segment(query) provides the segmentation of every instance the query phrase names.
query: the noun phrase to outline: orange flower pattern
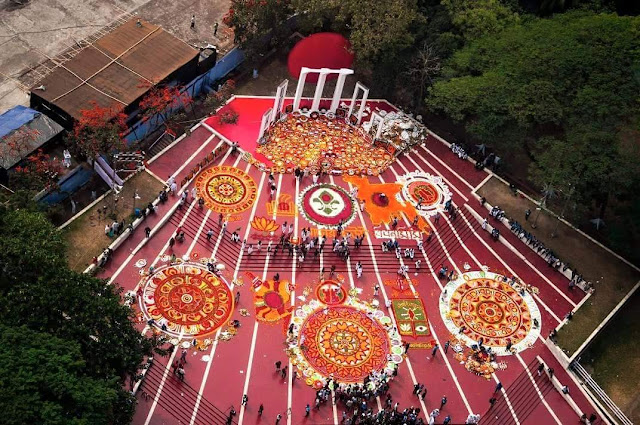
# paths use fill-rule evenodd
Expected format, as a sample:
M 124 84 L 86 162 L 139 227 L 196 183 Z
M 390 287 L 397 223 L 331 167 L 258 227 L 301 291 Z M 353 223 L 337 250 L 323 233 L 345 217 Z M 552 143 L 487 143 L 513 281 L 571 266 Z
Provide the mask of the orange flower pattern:
M 227 284 L 206 269 L 204 265 L 193 263 L 184 263 L 160 268 L 145 282 L 142 289 L 141 308 L 147 319 L 153 319 L 157 327 L 165 326 L 165 332 L 173 337 L 200 337 L 211 333 L 215 331 L 227 322 L 233 311 L 233 297 Z
M 206 206 L 213 211 L 227 215 L 240 213 L 251 207 L 257 198 L 257 187 L 255 181 L 247 174 L 238 168 L 226 166 L 211 166 L 199 174 L 196 178 L 196 185 L 198 196 L 203 198 Z
M 333 375 L 338 382 L 361 382 L 374 370 L 382 370 L 387 362 L 387 356 L 390 352 L 390 343 L 388 334 L 382 325 L 368 317 L 365 312 L 349 306 L 335 306 L 327 309 L 317 311 L 308 317 L 302 327 L 300 338 L 303 354 L 308 363 L 320 374 L 326 376 Z
M 266 233 L 278 231 L 279 227 L 276 221 L 265 217 L 256 216 L 250 223 L 252 228 L 258 231 L 261 231 Z

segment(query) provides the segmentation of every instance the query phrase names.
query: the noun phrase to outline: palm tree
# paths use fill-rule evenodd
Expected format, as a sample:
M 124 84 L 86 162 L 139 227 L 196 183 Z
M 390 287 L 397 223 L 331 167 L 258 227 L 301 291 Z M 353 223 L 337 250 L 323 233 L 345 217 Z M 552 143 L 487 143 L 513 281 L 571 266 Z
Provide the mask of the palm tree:
M 551 199 L 553 199 L 557 196 L 557 192 L 556 191 L 552 184 L 545 184 L 543 189 L 542 191 L 543 197 L 540 202 L 541 207 L 542 206 L 546 206 L 546 202 Z

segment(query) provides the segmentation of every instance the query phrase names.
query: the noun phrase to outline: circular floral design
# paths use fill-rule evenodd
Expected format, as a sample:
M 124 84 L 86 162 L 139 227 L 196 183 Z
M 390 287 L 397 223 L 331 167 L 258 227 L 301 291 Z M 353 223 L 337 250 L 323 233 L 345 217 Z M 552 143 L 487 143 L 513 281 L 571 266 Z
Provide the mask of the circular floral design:
M 414 181 L 408 185 L 408 191 L 410 196 L 416 203 L 421 202 L 426 206 L 430 206 L 435 204 L 440 200 L 441 194 L 437 188 L 434 185 L 427 181 Z
M 205 204 L 210 209 L 216 212 L 224 214 L 232 214 L 239 213 L 246 210 L 251 207 L 257 198 L 257 188 L 254 180 L 247 174 L 238 168 L 226 166 L 212 166 L 201 173 L 196 180 L 196 186 L 199 196 L 203 197 Z
M 477 344 L 481 337 L 484 345 L 490 347 L 499 355 L 511 354 L 505 349 L 508 343 L 512 343 L 512 350 L 520 351 L 531 345 L 540 334 L 541 316 L 533 297 L 526 291 L 518 292 L 514 287 L 503 281 L 502 276 L 492 272 L 477 271 L 464 273 L 460 278 L 448 284 L 440 301 L 440 309 L 448 329 L 454 334 L 458 334 L 460 329 L 465 327 L 461 336 L 468 346 Z
M 311 386 L 322 385 L 331 376 L 339 383 L 361 382 L 374 371 L 392 373 L 395 364 L 402 361 L 402 348 L 399 334 L 391 326 L 391 319 L 378 310 L 374 310 L 352 298 L 348 298 L 344 305 L 326 305 L 314 300 L 307 305 L 297 309 L 293 319 L 295 344 L 291 347 L 292 361 Z
M 325 304 L 330 305 L 342 304 L 346 299 L 347 295 L 341 283 L 337 281 L 331 280 L 325 280 L 316 287 L 316 295 L 317 299 Z
M 330 184 L 321 184 L 308 187 L 300 194 L 299 201 L 300 207 L 308 220 L 313 222 L 320 226 L 328 228 L 335 228 L 342 222 L 343 226 L 349 224 L 355 217 L 355 203 L 351 196 L 343 189 L 338 186 Z
M 402 192 L 402 196 L 405 201 L 415 206 L 418 211 L 424 215 L 433 215 L 444 210 L 444 206 L 447 201 L 451 199 L 451 193 L 448 188 L 443 182 L 442 178 L 438 176 L 433 176 L 427 173 L 421 172 L 413 172 L 400 176 L 397 182 L 403 185 Z
M 144 283 L 140 306 L 147 320 L 153 319 L 154 325 L 174 337 L 198 337 L 212 333 L 228 321 L 233 310 L 233 299 L 228 284 L 207 270 L 206 266 L 195 263 L 184 263 L 176 265 L 166 266 L 159 269 Z

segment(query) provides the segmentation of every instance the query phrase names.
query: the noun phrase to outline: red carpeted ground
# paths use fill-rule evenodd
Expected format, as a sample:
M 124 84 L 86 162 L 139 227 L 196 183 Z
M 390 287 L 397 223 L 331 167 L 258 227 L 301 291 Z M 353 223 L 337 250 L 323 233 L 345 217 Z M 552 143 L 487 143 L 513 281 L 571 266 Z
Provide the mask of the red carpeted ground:
M 484 172 L 476 172 L 470 162 L 460 160 L 435 138 L 429 138 L 426 144 L 404 155 L 378 178 L 368 178 L 371 183 L 395 182 L 399 175 L 416 170 L 441 176 L 453 194 L 453 203 L 460 208 L 460 215 L 453 222 L 444 216 L 433 226 L 434 236 L 417 257 L 423 260 L 418 276 L 414 276 L 413 261 L 407 261 L 414 284 L 412 288 L 422 300 L 429 320 L 431 335 L 441 345 L 434 358 L 430 349 L 411 349 L 390 386 L 390 393 L 401 409 L 411 406 L 430 411 L 438 407 L 443 396 L 448 400 L 436 422 L 440 424 L 446 415 L 451 415 L 453 423 L 463 423 L 470 412 L 482 414 L 484 423 L 521 424 L 569 424 L 578 422 L 578 417 L 558 392 L 551 388 L 547 375 L 537 376 L 537 355 L 554 368 L 560 381 L 570 387 L 572 398 L 588 415 L 594 409 L 541 341 L 585 294 L 568 289 L 568 281 L 501 226 L 501 233 L 519 254 L 514 253 L 505 243 L 492 241 L 471 211 L 487 216 L 470 191 L 488 175 Z M 148 267 L 164 254 L 214 256 L 226 267 L 223 274 L 229 283 L 243 277 L 244 285 L 231 288 L 233 294 L 239 291 L 239 299 L 231 318 L 241 322 L 237 333 L 228 340 L 215 341 L 203 351 L 189 349 L 185 368 L 185 381 L 181 382 L 166 366 L 180 358 L 180 349 L 168 358 L 156 358 L 139 393 L 134 424 L 201 424 L 224 423 L 223 416 L 233 407 L 238 413 L 234 420 L 240 423 L 274 423 L 278 413 L 283 415 L 282 424 L 332 424 L 340 422 L 344 406 L 327 404 L 305 417 L 304 405 L 314 404 L 315 391 L 299 379 L 292 382 L 290 372 L 284 379 L 275 373 L 274 361 L 289 365 L 285 350 L 287 319 L 272 323 L 256 321 L 251 282 L 244 272 L 250 272 L 259 278 L 270 278 L 276 273 L 296 287 L 291 299 L 294 308 L 315 298 L 313 290 L 303 301 L 299 298 L 307 288 L 314 289 L 321 268 L 335 266 L 347 290 L 355 288 L 361 291 L 357 298 L 367 301 L 374 299 L 374 287 L 379 284 L 381 305 L 394 292 L 382 282 L 395 279 L 400 262 L 393 253 L 382 253 L 376 233 L 390 229 L 389 225 L 374 227 L 366 212 L 358 212 L 346 229 L 367 234 L 362 248 L 352 250 L 350 260 L 345 263 L 329 250 L 314 259 L 310 254 L 303 263 L 296 263 L 283 252 L 268 256 L 265 248 L 250 255 L 226 235 L 222 236 L 217 213 L 192 203 L 168 218 L 147 243 L 143 244 L 144 232 L 138 231 L 118 249 L 101 276 L 112 279 L 128 290 L 134 290 L 141 280 L 136 261 L 145 259 Z M 540 289 L 535 301 L 541 312 L 541 336 L 532 347 L 515 356 L 500 357 L 508 366 L 494 375 L 507 390 L 487 414 L 496 382 L 472 374 L 454 359 L 451 348 L 446 354 L 441 347 L 450 336 L 440 313 L 439 300 L 443 284 L 435 274 L 442 263 L 461 270 L 466 262 L 474 271 L 485 265 L 497 273 L 514 274 Z M 256 199 L 247 210 L 231 213 L 226 230 L 238 232 L 240 238 L 256 244 L 258 237 L 268 241 L 270 222 L 293 224 L 296 236 L 304 227 L 319 232 L 318 223 L 309 221 L 293 204 L 303 189 L 311 184 L 311 177 L 297 183 L 292 175 L 277 175 L 275 179 L 276 193 L 271 198 L 267 176 L 228 151 L 212 161 L 212 165 L 236 167 L 255 181 Z M 222 141 L 204 126 L 149 164 L 150 171 L 163 178 L 176 173 L 178 181 Z M 243 149 L 253 149 L 261 114 L 274 103 L 272 99 L 239 97 L 232 102 L 240 117 L 238 125 L 219 126 L 212 117 L 206 121 L 227 139 L 238 141 Z M 148 222 L 153 229 L 177 198 L 172 197 Z M 168 242 L 179 226 L 186 232 L 185 241 L 170 248 Z M 324 176 L 321 182 L 340 186 L 349 192 L 351 187 L 340 177 Z M 424 384 L 428 392 L 423 402 L 411 394 L 415 382 Z M 414 230 L 402 218 L 396 230 Z M 355 271 L 355 262 L 363 264 L 363 276 L 358 278 Z M 372 107 L 392 108 L 385 102 L 369 102 Z M 218 189 L 233 191 L 231 186 L 211 183 Z M 401 246 L 416 247 L 414 242 L 400 239 Z M 243 394 L 248 396 L 247 407 L 240 407 Z M 377 412 L 379 406 L 374 399 L 369 405 Z M 260 404 L 264 405 L 263 417 L 257 416 Z M 210 229 L 214 232 L 208 241 L 206 232 Z M 215 338 L 215 333 L 198 339 Z M 253 221 L 257 229 L 248 224 Z

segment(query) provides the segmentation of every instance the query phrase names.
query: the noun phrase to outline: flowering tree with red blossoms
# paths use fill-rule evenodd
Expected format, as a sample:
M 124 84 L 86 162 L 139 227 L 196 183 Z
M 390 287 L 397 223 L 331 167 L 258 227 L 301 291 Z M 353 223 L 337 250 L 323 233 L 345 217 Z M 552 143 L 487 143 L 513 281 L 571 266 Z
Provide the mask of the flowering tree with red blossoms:
M 80 110 L 81 116 L 74 125 L 73 129 L 68 135 L 66 139 L 68 145 L 72 150 L 81 155 L 89 158 L 93 158 L 102 153 L 108 153 L 114 150 L 122 150 L 126 149 L 126 144 L 123 137 L 127 129 L 126 121 L 127 117 L 124 113 L 116 111 L 112 108 L 99 106 L 94 102 L 92 102 L 92 109 Z
M 234 80 L 230 79 L 222 84 L 217 91 L 210 92 L 205 99 L 204 103 L 207 108 L 211 109 L 211 115 L 215 115 L 218 109 L 225 104 L 231 97 L 236 86 Z
M 153 86 L 140 102 L 139 107 L 144 111 L 142 120 L 145 121 L 159 114 L 165 124 L 168 120 L 168 115 L 174 112 L 178 109 L 182 108 L 186 109 L 186 107 L 192 105 L 193 101 L 192 97 L 186 92 L 182 86 Z M 143 86 L 149 86 L 146 82 Z
M 28 156 L 25 164 L 14 168 L 19 177 L 25 177 L 22 181 L 22 185 L 36 189 L 42 189 L 44 185 L 44 189 L 57 189 L 57 178 L 62 169 L 62 165 L 58 159 L 51 159 L 49 154 L 44 153 L 42 149 L 38 149 L 34 154 Z
M 18 129 L 7 135 L 3 136 L 0 142 L 0 160 L 3 164 L 14 158 L 19 161 L 23 159 L 26 154 L 30 153 L 32 143 L 42 134 L 36 129 L 32 129 L 23 127 Z

